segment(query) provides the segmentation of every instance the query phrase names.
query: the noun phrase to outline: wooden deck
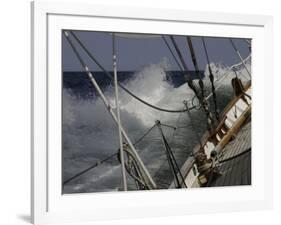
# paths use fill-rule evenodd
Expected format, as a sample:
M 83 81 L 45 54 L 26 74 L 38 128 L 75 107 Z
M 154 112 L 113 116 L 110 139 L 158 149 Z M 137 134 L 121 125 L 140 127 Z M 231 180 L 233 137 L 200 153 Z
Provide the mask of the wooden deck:
M 251 185 L 251 121 L 243 127 L 237 135 L 235 139 L 228 144 L 226 146 L 223 150 L 221 155 L 219 157 L 219 161 L 221 162 L 218 167 L 218 172 L 219 170 L 220 175 L 212 177 L 209 182 L 207 186 L 211 187 L 220 186 L 224 186 L 247 185 Z

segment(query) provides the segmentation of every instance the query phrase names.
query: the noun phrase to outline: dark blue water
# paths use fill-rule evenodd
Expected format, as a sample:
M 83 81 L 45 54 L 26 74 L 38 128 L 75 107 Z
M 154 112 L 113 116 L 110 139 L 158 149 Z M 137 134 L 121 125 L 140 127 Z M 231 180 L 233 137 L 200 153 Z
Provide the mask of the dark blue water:
M 85 99 L 94 97 L 96 95 L 96 91 L 89 79 L 86 72 L 80 71 L 70 71 L 66 72 L 63 72 L 63 88 L 70 90 L 75 96 Z M 184 72 L 180 71 L 166 71 L 166 81 L 173 85 L 175 88 L 180 86 L 186 82 L 184 76 Z M 92 73 L 97 82 L 103 90 L 104 89 L 109 86 L 113 85 L 113 80 L 108 77 L 104 72 L 98 71 L 93 71 Z M 118 71 L 118 82 L 125 83 L 132 79 L 134 79 L 137 73 L 130 71 Z M 191 79 L 198 79 L 198 74 L 194 71 L 190 71 Z M 204 78 L 204 71 L 200 71 L 199 77 Z M 109 72 L 113 76 L 113 72 Z
M 65 180 L 96 162 L 110 155 L 118 149 L 118 142 L 116 126 L 103 104 L 99 104 L 98 97 L 93 86 L 85 72 L 63 72 L 63 84 L 64 94 L 63 105 L 65 109 L 63 116 L 63 178 Z M 74 193 L 112 191 L 120 189 L 121 173 L 119 162 L 114 158 L 91 171 L 67 184 L 64 188 L 64 193 Z M 136 101 L 134 106 L 124 104 L 124 109 L 120 111 L 123 125 L 132 140 L 135 141 L 144 134 L 149 127 L 145 122 L 149 119 L 145 117 L 145 113 L 158 119 L 162 118 L 161 122 L 172 125 L 186 125 L 190 124 L 188 116 L 184 113 L 180 114 L 170 114 L 159 112 L 149 114 L 152 109 L 144 111 L 145 107 L 142 103 Z M 157 182 L 157 179 L 163 180 L 163 176 L 159 172 L 165 171 L 165 186 L 161 187 L 167 188 L 172 181 L 173 176 L 169 168 L 165 163 L 167 161 L 158 130 L 154 129 L 151 133 L 136 146 L 141 158 L 149 171 L 156 181 L 157 185 L 162 185 L 162 181 Z M 173 152 L 179 166 L 183 164 L 197 143 L 194 132 L 189 125 L 175 131 L 172 129 L 164 128 L 164 133 L 168 139 Z M 143 74 L 137 80 L 138 73 L 126 71 L 122 71 L 118 73 L 119 82 L 132 89 L 131 91 L 135 92 L 137 87 L 151 81 L 148 76 L 153 76 L 154 72 Z M 183 72 L 179 71 L 165 71 L 165 75 L 160 77 L 166 82 L 157 83 L 150 87 L 157 89 L 167 82 L 172 85 L 174 91 L 178 88 L 187 93 L 192 91 L 184 85 L 185 89 L 181 89 L 182 85 L 186 83 Z M 103 72 L 92 72 L 101 89 L 110 97 L 109 93 L 113 91 L 112 87 L 114 82 Z M 199 136 L 203 135 L 206 129 L 206 119 L 203 112 L 199 111 L 192 111 L 193 119 L 196 125 L 196 129 Z M 220 112 L 224 107 L 231 98 L 231 91 L 228 87 L 217 92 L 217 99 Z M 170 89 L 167 89 L 167 94 L 162 92 L 162 96 L 155 95 L 156 98 L 163 98 L 168 97 L 171 102 L 178 101 L 180 92 L 173 92 L 173 97 L 169 98 L 169 93 Z M 136 188 L 133 180 L 128 177 L 129 190 L 133 190 Z M 204 83 L 207 94 L 210 90 L 209 79 L 205 79 Z M 198 79 L 197 74 L 192 70 L 191 75 L 192 79 Z M 138 117 L 135 111 L 143 113 L 144 119 Z M 213 102 L 210 98 L 210 109 L 213 110 Z M 125 85 L 132 80 L 135 85 Z M 133 111 L 126 111 L 126 107 L 130 109 L 130 107 L 134 109 Z M 204 77 L 203 72 L 201 72 L 201 77 Z M 139 81 L 145 79 L 145 83 Z M 127 94 L 121 97 L 126 98 Z M 146 88 L 146 92 L 151 91 Z M 68 94 L 72 97 L 67 98 Z M 113 76 L 113 72 L 109 73 Z

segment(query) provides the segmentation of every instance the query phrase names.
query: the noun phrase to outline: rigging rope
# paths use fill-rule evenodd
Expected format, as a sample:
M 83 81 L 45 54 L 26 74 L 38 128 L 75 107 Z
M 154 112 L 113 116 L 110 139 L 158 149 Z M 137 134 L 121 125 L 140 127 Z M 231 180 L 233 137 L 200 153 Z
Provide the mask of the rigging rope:
M 85 169 L 71 177 L 63 182 L 63 186 L 64 185 L 68 183 L 78 177 L 84 174 L 100 165 L 105 162 L 112 158 L 118 154 L 118 152 L 114 153 L 107 157 L 97 162 L 91 166 Z M 156 125 L 155 123 L 154 125 L 145 132 L 138 140 L 133 143 L 133 145 L 137 145 L 140 141 L 144 139 Z
M 181 183 L 180 183 L 178 175 L 179 175 L 185 188 L 187 188 L 184 178 L 179 167 L 171 149 L 164 134 L 162 130 L 160 121 L 156 121 L 157 124 L 161 135 L 166 152 L 168 160 L 168 161 L 170 165 L 176 181 L 178 189 L 179 188 L 181 187 Z
M 118 154 L 117 152 L 107 157 L 102 160 L 98 161 L 93 165 L 85 169 L 80 172 L 69 178 L 63 182 L 63 186 L 70 182 L 71 181 L 84 174 L 98 166 L 103 163 L 109 160 L 117 155 Z
M 224 73 L 221 77 L 214 82 L 215 83 L 221 82 L 221 84 L 217 85 L 215 88 L 215 90 L 217 90 L 223 85 L 222 81 L 225 79 L 226 79 L 227 76 L 234 68 L 242 65 L 241 61 L 240 63 L 235 64 L 228 68 L 228 71 Z M 212 91 L 206 98 L 207 101 L 213 94 Z M 251 56 L 250 54 L 247 58 L 243 59 L 244 62 L 250 59 L 251 57 Z M 194 97 L 196 97 L 195 95 Z
M 118 85 L 129 94 L 138 100 L 147 105 L 157 110 L 176 113 L 180 113 L 185 112 L 194 108 L 196 107 L 194 106 L 188 109 L 178 110 L 169 110 L 160 108 L 156 106 L 150 104 L 139 98 L 132 93 L 121 84 L 118 81 Z M 118 154 L 118 152 L 109 156 L 104 159 L 97 162 L 93 165 L 75 175 L 63 182 L 63 186 L 64 185 L 68 183 L 78 177 L 84 174 L 94 168 L 107 161 Z M 69 31 L 79 44 L 86 52 L 93 61 L 104 71 L 106 75 L 113 79 L 112 75 L 104 69 L 88 50 L 72 31 Z M 86 68 L 88 68 L 83 61 L 79 54 L 77 50 L 71 41 L 69 41 L 69 42 L 82 66 Z M 139 139 L 132 145 L 134 145 L 138 144 L 155 126 L 155 124 Z M 169 148 L 172 155 L 171 155 L 173 159 L 178 170 L 180 171 L 173 155 L 166 139 L 165 138 L 164 134 L 163 134 L 167 148 L 168 150 Z M 196 90 L 191 88 L 195 93 L 195 95 L 198 99 L 198 96 L 196 96 L 197 91 Z M 241 63 L 245 66 L 243 58 Z M 69 40 L 68 38 L 70 37 L 66 36 L 67 40 Z M 183 178 L 181 172 L 180 174 L 183 180 Z M 237 65 L 234 65 L 230 68 L 232 68 Z M 211 96 L 209 95 L 206 99 L 207 99 Z M 172 39 L 173 41 L 173 37 L 169 37 Z M 187 70 L 185 63 L 184 64 Z M 175 47 L 177 46 L 176 44 Z M 192 79 L 191 82 L 192 84 Z M 213 92 L 212 95 L 214 94 Z
M 187 109 L 179 110 L 181 109 L 175 110 L 162 108 L 151 104 L 152 103 L 149 103 L 137 96 L 129 90 L 119 82 L 118 81 L 118 86 L 134 98 L 141 102 L 142 103 L 156 110 L 171 113 L 179 113 L 187 111 L 185 110 Z M 111 74 L 106 70 L 105 69 L 96 59 L 89 51 L 76 35 L 71 31 L 69 31 L 69 32 L 74 38 L 77 42 L 87 54 L 95 63 L 109 78 L 113 80 L 113 78 Z M 192 109 L 194 108 L 189 108 Z
M 193 122 L 193 119 L 191 114 L 189 110 L 187 112 L 188 116 L 190 119 L 191 126 L 198 142 L 201 148 L 201 150 L 204 150 L 204 148 L 202 144 L 201 139 L 199 136 L 199 135 L 196 130 L 195 125 Z M 183 103 L 188 110 L 187 103 L 185 100 Z M 193 152 L 192 152 L 193 154 L 195 153 Z
M 186 126 L 182 127 L 179 127 L 178 124 L 182 115 L 182 113 L 179 113 L 176 123 L 175 128 L 173 131 L 169 141 L 169 143 L 172 143 L 177 129 L 180 128 L 186 128 Z M 158 174 L 159 170 L 160 172 L 161 167 L 159 167 L 157 171 L 156 170 L 155 174 Z
M 242 39 L 245 40 L 246 43 L 250 46 L 251 46 L 251 41 L 247 39 Z
M 173 140 L 177 129 L 181 128 L 185 128 L 181 126 L 182 127 L 178 126 L 178 125 L 182 115 L 182 114 L 183 113 L 179 114 L 176 122 L 174 131 L 173 131 L 169 141 L 171 143 L 173 143 Z
M 251 78 L 251 74 L 248 69 L 244 62 L 242 57 L 240 53 L 234 43 L 232 39 L 230 37 L 229 39 L 231 44 L 234 50 L 237 54 L 243 65 L 244 65 L 245 69 L 247 72 L 250 78 Z
M 111 115 L 113 119 L 117 124 L 118 122 L 116 116 L 113 111 L 110 104 L 109 104 L 107 100 L 100 89 L 99 85 L 97 84 L 95 79 L 93 75 L 90 71 L 79 54 L 77 50 L 69 37 L 69 35 L 66 30 L 64 33 L 67 40 L 71 46 L 73 51 L 81 64 L 84 68 L 90 80 L 94 86 L 101 97 L 103 102 L 107 108 Z M 151 183 L 153 187 L 157 187 L 156 186 L 151 176 L 146 168 L 143 163 L 141 159 L 133 145 L 130 140 L 127 134 L 121 124 L 119 126 L 121 127 L 122 133 L 124 136 L 124 137 L 130 146 L 135 155 L 135 156 L 138 160 L 148 179 Z
M 246 93 L 243 86 L 241 82 L 238 82 L 239 87 L 243 94 L 244 95 L 250 99 L 252 99 L 251 96 Z M 236 71 L 234 68 L 232 69 L 235 74 L 237 80 L 238 78 L 238 76 Z
M 121 170 L 122 174 L 123 186 L 123 190 L 126 191 L 127 191 L 127 182 L 125 170 L 124 156 L 123 145 L 123 138 L 121 128 L 120 114 L 119 99 L 119 94 L 117 80 L 118 82 L 117 67 L 117 63 L 116 48 L 116 44 L 115 35 L 113 32 L 112 39 L 112 51 L 113 63 L 114 81 L 115 97 L 116 111 L 117 117 L 118 131 L 120 154 Z
M 166 124 L 161 123 L 162 126 L 170 128 L 175 130 L 178 129 L 174 126 L 173 126 Z
M 202 40 L 205 53 L 208 65 L 209 74 L 209 78 L 211 83 L 212 89 L 213 100 L 215 109 L 215 114 L 217 121 L 219 118 L 219 114 L 217 104 L 217 99 L 214 83 L 214 78 L 210 64 L 210 62 L 207 50 L 205 41 L 203 37 L 202 36 Z
M 157 125 L 155 124 L 145 132 L 135 143 L 132 144 L 135 145 L 136 145 L 145 138 L 148 133 L 151 133 L 149 132 L 153 130 L 152 129 Z
M 186 80 L 188 85 L 192 90 L 195 94 L 196 96 L 199 100 L 199 102 L 201 98 L 200 97 L 198 94 L 198 93 L 193 83 L 193 79 L 192 81 L 191 76 L 188 68 L 185 62 L 178 46 L 173 36 L 170 36 L 170 38 L 172 42 L 179 57 L 183 67 L 184 67 L 185 72 L 185 76 L 184 76 Z
M 246 39 L 242 39 L 247 43 L 249 50 L 250 53 L 251 51 L 251 41 L 250 41 Z
M 251 152 L 251 147 L 235 155 L 225 159 L 217 161 L 221 164 L 224 163 L 228 161 L 230 161 L 243 155 L 249 152 Z
M 201 77 L 198 64 L 197 61 L 195 53 L 192 42 L 191 37 L 187 37 L 187 42 L 189 47 L 192 60 L 197 76 L 199 80 L 199 86 L 201 90 L 201 96 L 203 100 L 204 98 L 204 84 Z
M 203 109 L 205 113 L 207 120 L 207 128 L 210 132 L 211 130 L 211 124 L 213 123 L 213 119 L 204 99 L 199 95 L 193 83 L 193 81 L 191 78 L 191 76 L 188 68 L 185 62 L 178 46 L 173 36 L 170 36 L 170 38 L 173 44 L 180 59 L 183 66 L 186 71 L 185 78 L 187 81 L 188 86 L 192 89 L 194 93 L 197 98 L 198 98 L 199 102 Z
M 183 69 L 178 60 L 174 54 L 169 44 L 164 35 L 162 35 L 162 39 L 163 39 L 170 52 L 174 59 L 180 70 L 183 71 Z
M 145 180 L 144 175 L 141 171 L 133 153 L 130 150 L 126 144 L 125 143 L 124 150 L 127 155 L 127 162 L 125 163 L 125 167 L 128 174 L 135 180 L 137 188 L 139 189 L 146 190 L 152 189 L 153 188 L 149 186 Z M 119 161 L 120 163 L 120 148 L 117 155 Z

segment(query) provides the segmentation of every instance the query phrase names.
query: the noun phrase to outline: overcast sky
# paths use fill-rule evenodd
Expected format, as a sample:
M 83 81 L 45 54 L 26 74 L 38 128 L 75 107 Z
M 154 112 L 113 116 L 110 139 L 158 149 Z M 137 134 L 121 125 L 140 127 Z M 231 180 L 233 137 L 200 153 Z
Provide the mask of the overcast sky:
M 150 38 L 134 38 L 118 37 L 117 35 L 116 40 L 117 62 L 119 71 L 136 71 L 147 65 L 154 63 L 162 63 L 165 57 L 172 70 L 179 70 L 179 69 L 161 36 Z M 112 36 L 110 33 L 102 32 L 97 32 L 75 31 L 75 33 L 88 49 L 108 71 L 112 71 Z M 228 38 L 207 37 L 205 40 L 209 56 L 211 62 L 220 63 L 228 66 L 236 63 L 240 61 L 237 55 L 232 47 Z M 63 71 L 84 71 L 63 34 L 62 40 L 63 48 Z M 201 37 L 192 37 L 192 40 L 196 56 L 201 70 L 204 70 L 207 63 L 204 51 Z M 191 58 L 186 39 L 184 36 L 174 36 L 177 42 L 188 66 L 190 70 L 194 69 Z M 242 39 L 233 39 L 236 46 L 239 50 L 242 56 L 245 57 L 249 55 L 249 50 L 247 42 Z M 86 54 L 82 52 L 77 44 L 76 45 L 84 60 L 92 71 L 100 70 L 89 58 Z M 168 36 L 165 37 L 174 51 L 174 49 Z

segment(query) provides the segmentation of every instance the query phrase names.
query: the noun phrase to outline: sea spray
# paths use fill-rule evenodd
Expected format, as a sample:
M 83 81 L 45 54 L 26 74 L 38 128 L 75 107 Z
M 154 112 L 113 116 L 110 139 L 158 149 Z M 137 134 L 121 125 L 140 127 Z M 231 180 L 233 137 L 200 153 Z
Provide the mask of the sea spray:
M 63 93 L 63 178 L 65 179 L 84 169 L 93 164 L 97 161 L 117 151 L 118 147 L 117 132 L 117 128 L 110 115 L 99 97 L 94 95 L 92 98 L 83 98 L 74 94 L 72 90 L 64 88 Z M 164 133 L 169 140 L 173 151 L 178 162 L 181 165 L 191 152 L 196 143 L 196 139 L 193 132 L 189 126 L 189 119 L 185 113 L 180 114 L 160 112 L 150 108 L 134 99 L 119 88 L 120 93 L 119 97 L 121 120 L 132 141 L 136 141 L 146 130 L 154 124 L 155 120 L 159 120 L 162 122 L 173 126 L 182 127 L 175 130 L 168 128 L 164 128 Z M 169 67 L 164 60 L 158 64 L 152 64 L 133 74 L 130 78 L 122 80 L 122 84 L 139 97 L 147 101 L 160 107 L 175 109 L 183 108 L 182 100 L 188 100 L 192 98 L 194 94 L 185 83 L 176 87 L 171 81 L 171 79 L 167 79 Z M 77 179 L 71 182 L 65 186 L 64 193 L 83 192 L 110 191 L 117 190 L 120 186 L 121 175 L 119 164 L 116 158 L 112 159 Z M 145 164 L 148 168 L 151 174 L 155 176 L 161 171 L 161 167 L 166 160 L 165 154 L 158 131 L 155 128 L 145 139 L 136 146 Z M 222 110 L 234 95 L 231 86 L 231 79 L 236 76 L 233 71 L 228 67 L 212 63 L 211 67 L 215 77 L 215 86 L 221 85 L 217 92 L 217 96 L 219 109 Z M 206 128 L 206 123 L 204 115 L 201 111 L 193 111 L 192 115 L 197 125 L 197 131 L 201 136 Z M 112 85 L 106 85 L 102 87 L 113 108 L 115 107 L 114 92 Z M 247 81 L 247 75 L 242 65 L 237 68 L 237 75 L 245 82 Z M 211 92 L 210 83 L 208 77 L 208 70 L 206 70 L 204 80 L 207 94 Z M 130 190 L 135 188 L 132 179 L 129 183 Z M 251 64 L 249 60 L 246 64 L 249 69 Z M 209 101 L 212 107 L 211 98 Z M 195 85 L 198 80 L 194 80 Z

